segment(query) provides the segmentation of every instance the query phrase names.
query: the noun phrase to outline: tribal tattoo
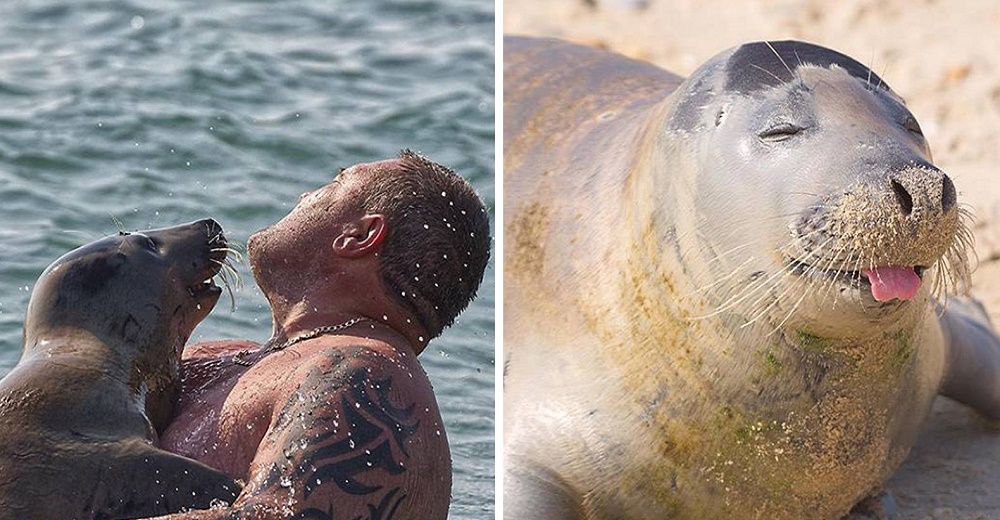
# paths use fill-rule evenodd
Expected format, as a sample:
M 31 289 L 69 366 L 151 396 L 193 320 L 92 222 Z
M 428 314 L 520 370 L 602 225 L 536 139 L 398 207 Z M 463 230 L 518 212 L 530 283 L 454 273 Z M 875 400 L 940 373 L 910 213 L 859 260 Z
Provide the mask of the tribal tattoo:
M 322 487 L 334 485 L 346 494 L 357 496 L 371 496 L 367 516 L 356 516 L 350 519 L 335 516 L 336 503 L 323 510 L 314 508 L 300 512 L 295 518 L 321 520 L 392 520 L 408 496 L 400 487 L 387 488 L 379 483 L 379 474 L 399 475 L 407 471 L 406 461 L 409 457 L 406 442 L 418 429 L 420 421 L 414 417 L 415 404 L 399 407 L 389 399 L 394 382 L 391 376 L 373 377 L 371 367 L 385 362 L 381 355 L 359 346 L 344 352 L 331 355 L 330 364 L 331 372 L 316 371 L 316 380 L 303 380 L 303 387 L 315 383 L 332 391 L 340 406 L 324 401 L 325 394 L 293 397 L 281 412 L 276 427 L 299 430 L 284 453 L 289 465 L 274 466 L 263 486 L 301 487 L 301 499 L 307 499 Z M 310 409 L 303 400 L 314 400 L 317 404 Z

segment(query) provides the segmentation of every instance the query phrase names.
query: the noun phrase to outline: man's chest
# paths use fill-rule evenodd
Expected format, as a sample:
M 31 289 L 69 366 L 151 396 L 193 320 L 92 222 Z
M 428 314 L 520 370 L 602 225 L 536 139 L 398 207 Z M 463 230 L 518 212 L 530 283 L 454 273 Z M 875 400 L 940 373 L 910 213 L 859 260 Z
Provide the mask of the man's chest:
M 259 445 L 271 422 L 274 391 L 277 382 L 275 377 L 258 377 L 245 367 L 215 358 L 211 360 L 186 359 L 182 395 L 178 403 L 175 418 L 161 437 L 161 446 L 165 449 L 200 461 L 225 472 L 234 478 L 246 480 L 251 463 Z

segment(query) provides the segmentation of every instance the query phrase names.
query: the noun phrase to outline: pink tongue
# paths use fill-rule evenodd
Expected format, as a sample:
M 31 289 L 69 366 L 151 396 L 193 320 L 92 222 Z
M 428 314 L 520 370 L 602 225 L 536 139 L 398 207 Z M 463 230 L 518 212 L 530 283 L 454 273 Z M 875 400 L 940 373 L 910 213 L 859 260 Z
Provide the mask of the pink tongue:
M 919 289 L 921 282 L 913 267 L 880 266 L 873 269 L 867 269 L 863 271 L 870 281 L 872 288 L 872 294 L 875 300 L 882 302 L 897 298 L 901 300 L 908 300 L 913 298 Z

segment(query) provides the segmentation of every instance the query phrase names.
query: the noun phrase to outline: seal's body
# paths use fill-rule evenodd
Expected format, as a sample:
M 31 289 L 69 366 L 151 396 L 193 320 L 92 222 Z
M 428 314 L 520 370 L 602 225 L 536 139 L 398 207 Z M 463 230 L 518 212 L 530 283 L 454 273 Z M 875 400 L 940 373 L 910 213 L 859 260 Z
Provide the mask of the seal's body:
M 861 499 L 875 493 L 908 452 L 938 390 L 1000 417 L 1000 393 L 992 380 L 964 377 L 971 367 L 1000 368 L 1000 345 L 984 318 L 970 306 L 934 314 L 932 289 L 965 282 L 967 237 L 951 180 L 931 164 L 930 152 L 911 113 L 879 77 L 847 56 L 803 42 L 750 43 L 718 55 L 684 81 L 655 67 L 608 53 L 551 40 L 506 38 L 504 62 L 505 176 L 505 515 L 507 519 L 839 518 Z
M 180 352 L 190 333 L 217 302 L 221 289 L 211 283 L 225 259 L 226 242 L 217 223 L 207 220 L 182 226 L 105 238 L 67 253 L 47 268 L 34 287 L 25 320 L 25 350 L 19 363 L 0 383 L 0 518 L 46 520 L 135 518 L 176 512 L 184 508 L 207 508 L 214 498 L 232 502 L 240 487 L 225 475 L 203 464 L 157 449 L 157 430 L 169 420 L 178 388 Z

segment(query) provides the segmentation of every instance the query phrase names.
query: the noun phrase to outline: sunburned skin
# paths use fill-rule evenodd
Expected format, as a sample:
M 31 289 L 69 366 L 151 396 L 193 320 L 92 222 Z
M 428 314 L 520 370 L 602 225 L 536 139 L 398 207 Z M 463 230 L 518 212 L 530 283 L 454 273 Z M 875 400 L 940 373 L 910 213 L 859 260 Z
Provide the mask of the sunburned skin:
M 201 461 L 245 482 L 248 491 L 234 504 L 237 509 L 273 512 L 305 511 L 317 518 L 404 518 L 397 508 L 413 508 L 422 502 L 431 503 L 450 492 L 450 458 L 446 436 L 429 380 L 413 354 L 391 346 L 405 343 L 400 336 L 384 326 L 364 321 L 342 335 L 317 337 L 263 358 L 248 368 L 234 362 L 241 350 L 258 350 L 257 344 L 229 342 L 203 344 L 185 350 L 181 413 L 163 436 L 163 448 Z M 217 518 L 212 511 L 203 516 L 189 515 L 181 518 Z M 443 517 L 445 512 L 435 511 L 432 517 Z M 327 505 L 337 503 L 336 511 Z

